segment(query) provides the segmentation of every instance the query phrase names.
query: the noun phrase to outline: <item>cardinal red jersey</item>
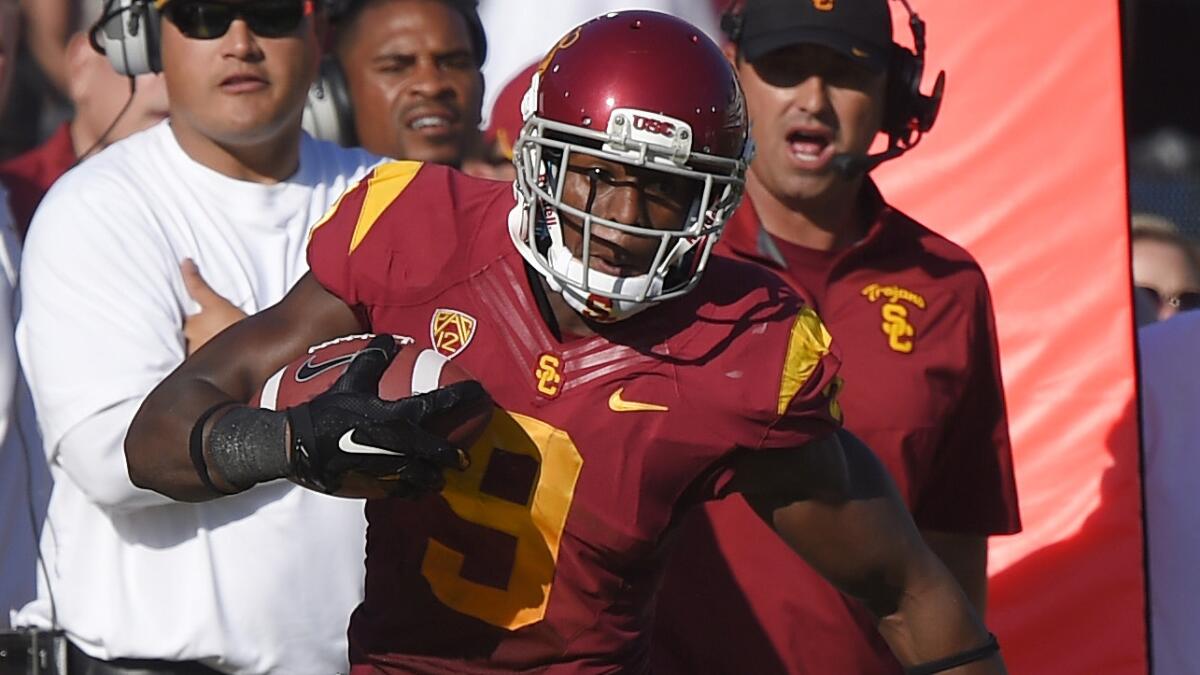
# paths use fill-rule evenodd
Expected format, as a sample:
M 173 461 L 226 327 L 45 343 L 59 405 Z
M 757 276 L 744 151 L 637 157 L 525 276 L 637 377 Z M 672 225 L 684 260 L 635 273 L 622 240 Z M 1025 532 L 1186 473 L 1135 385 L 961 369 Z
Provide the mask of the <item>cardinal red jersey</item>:
M 786 285 L 749 264 L 715 260 L 696 291 L 604 328 L 597 336 L 559 342 L 541 317 L 526 266 L 506 230 L 515 202 L 511 185 L 473 179 L 443 167 L 399 161 L 382 166 L 344 196 L 314 232 L 308 253 L 313 274 L 322 285 L 366 317 L 373 331 L 406 334 L 450 357 L 483 383 L 499 407 L 486 434 L 470 451 L 471 467 L 463 473 L 448 471 L 446 489 L 421 501 L 381 500 L 368 502 L 366 599 L 352 617 L 349 634 L 354 672 L 642 672 L 648 667 L 649 632 L 669 532 L 681 513 L 718 494 L 738 454 L 770 448 L 796 448 L 837 428 L 838 359 L 823 326 Z

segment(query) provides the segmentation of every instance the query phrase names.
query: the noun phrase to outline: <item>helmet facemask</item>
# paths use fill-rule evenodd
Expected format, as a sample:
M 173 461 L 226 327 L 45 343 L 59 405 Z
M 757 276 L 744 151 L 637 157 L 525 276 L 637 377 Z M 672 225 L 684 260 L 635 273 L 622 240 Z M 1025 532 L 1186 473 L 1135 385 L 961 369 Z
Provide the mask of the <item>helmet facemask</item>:
M 606 132 L 544 119 L 531 109 L 514 149 L 519 207 L 510 220 L 510 234 L 523 256 L 575 310 L 600 323 L 622 320 L 651 305 L 683 295 L 696 287 L 725 223 L 740 202 L 750 152 L 748 146 L 737 159 L 691 151 L 692 131 L 685 121 L 628 107 L 612 110 Z M 684 221 L 678 229 L 664 230 L 605 219 L 590 213 L 592 198 L 581 208 L 565 203 L 563 196 L 572 156 L 581 154 L 682 178 L 694 189 Z M 615 276 L 588 267 L 593 241 L 593 229 L 596 223 L 620 232 L 659 241 L 648 272 L 634 276 Z M 564 217 L 578 223 L 582 230 L 582 249 L 578 258 L 570 253 L 563 240 Z M 592 178 L 591 197 L 595 197 L 596 178 Z M 536 74 L 530 91 L 535 93 L 538 83 Z

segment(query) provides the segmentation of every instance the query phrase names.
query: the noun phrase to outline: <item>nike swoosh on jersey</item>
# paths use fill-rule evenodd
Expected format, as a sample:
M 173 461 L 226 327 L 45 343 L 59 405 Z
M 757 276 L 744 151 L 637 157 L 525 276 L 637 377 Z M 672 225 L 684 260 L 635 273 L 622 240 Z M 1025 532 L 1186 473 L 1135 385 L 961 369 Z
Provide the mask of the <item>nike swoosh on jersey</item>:
M 348 363 L 354 359 L 356 354 L 352 353 L 332 358 L 327 361 L 317 364 L 313 363 L 314 355 L 309 357 L 297 370 L 295 376 L 295 381 L 301 383 L 310 380 L 335 367 Z
M 656 404 L 626 400 L 622 398 L 623 390 L 623 386 L 614 391 L 611 395 L 608 402 L 610 410 L 617 412 L 627 412 L 650 411 L 664 412 L 670 410 L 667 406 Z
M 380 455 L 394 457 L 398 457 L 397 453 L 375 446 L 360 444 L 353 440 L 352 436 L 355 429 L 350 429 L 343 434 L 339 439 L 338 446 L 341 451 L 349 454 L 370 455 Z

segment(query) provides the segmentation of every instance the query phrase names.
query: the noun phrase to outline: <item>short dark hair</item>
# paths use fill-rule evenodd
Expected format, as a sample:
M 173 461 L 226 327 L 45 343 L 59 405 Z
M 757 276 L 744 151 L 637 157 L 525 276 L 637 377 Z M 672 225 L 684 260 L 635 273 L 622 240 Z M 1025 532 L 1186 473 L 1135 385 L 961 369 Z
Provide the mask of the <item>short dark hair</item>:
M 478 0 L 435 0 L 451 8 L 460 14 L 467 26 L 475 63 L 477 67 L 482 67 L 487 54 L 487 44 L 486 35 L 478 11 Z M 336 39 L 340 42 L 348 32 L 352 31 L 355 23 L 365 9 L 372 4 L 394 0 L 326 0 L 326 8 L 337 35 Z

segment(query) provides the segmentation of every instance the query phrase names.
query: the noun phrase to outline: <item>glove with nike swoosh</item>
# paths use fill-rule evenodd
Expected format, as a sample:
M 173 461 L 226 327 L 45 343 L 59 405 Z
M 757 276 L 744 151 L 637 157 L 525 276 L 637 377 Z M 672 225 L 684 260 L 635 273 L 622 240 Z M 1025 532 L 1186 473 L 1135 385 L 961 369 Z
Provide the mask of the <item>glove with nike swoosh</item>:
M 387 482 L 391 496 L 411 497 L 442 489 L 444 468 L 464 469 L 468 463 L 465 453 L 446 440 L 430 433 L 421 427 L 432 417 L 448 413 L 461 406 L 475 404 L 487 395 L 476 381 L 457 382 L 430 392 L 394 401 L 378 398 L 379 382 L 398 350 L 395 340 L 390 335 L 377 335 L 355 358 L 333 386 L 304 404 L 290 408 L 286 412 L 292 438 L 289 466 L 289 479 L 326 493 L 336 493 L 349 471 Z

